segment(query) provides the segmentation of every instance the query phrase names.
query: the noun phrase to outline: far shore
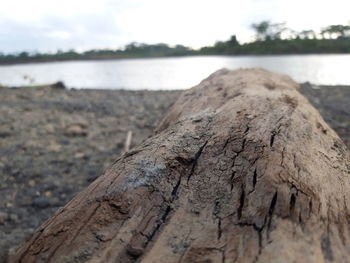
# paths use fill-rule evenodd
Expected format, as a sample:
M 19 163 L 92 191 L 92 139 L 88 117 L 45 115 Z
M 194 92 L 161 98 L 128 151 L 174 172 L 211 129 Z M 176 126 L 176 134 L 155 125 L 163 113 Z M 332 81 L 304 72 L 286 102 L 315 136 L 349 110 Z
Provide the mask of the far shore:
M 150 56 L 98 56 L 75 58 L 59 58 L 51 59 L 53 58 L 31 59 L 20 59 L 12 61 L 0 61 L 0 66 L 14 65 L 29 64 L 35 64 L 55 62 L 63 62 L 96 61 L 120 60 L 141 59 L 146 59 L 167 58 L 190 57 L 197 57 L 201 56 L 212 57 L 225 57 L 229 56 L 236 57 L 250 57 L 252 56 L 257 57 L 272 56 L 276 57 L 283 56 L 311 56 L 318 55 L 322 56 L 333 55 L 350 55 L 350 53 L 290 53 L 286 54 L 199 54 L 177 55 L 172 55 Z
M 53 59 L 48 59 L 44 58 L 42 59 L 29 59 L 12 61 L 4 62 L 0 61 L 0 65 L 8 65 L 27 64 L 55 62 L 77 61 L 87 61 L 104 60 L 108 60 L 127 59 L 131 59 L 134 57 L 126 57 L 116 56 L 114 57 L 99 57 L 79 58 L 71 58 L 57 59 L 59 58 Z

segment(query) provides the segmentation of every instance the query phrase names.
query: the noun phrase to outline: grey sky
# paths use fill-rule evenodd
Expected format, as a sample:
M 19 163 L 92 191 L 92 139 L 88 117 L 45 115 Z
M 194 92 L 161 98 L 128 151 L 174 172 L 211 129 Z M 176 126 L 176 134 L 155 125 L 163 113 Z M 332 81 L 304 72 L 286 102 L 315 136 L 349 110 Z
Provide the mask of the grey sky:
M 350 4 L 349 0 L 296 0 L 292 1 L 276 0 L 170 0 L 36 0 L 0 0 L 1 5 L 0 14 L 0 52 L 16 52 L 24 50 L 31 51 L 54 51 L 58 49 L 66 50 L 72 48 L 79 50 L 83 50 L 95 48 L 119 48 L 133 41 L 149 43 L 156 43 L 181 44 L 196 47 L 213 44 L 216 40 L 226 40 L 233 34 L 237 35 L 240 41 L 251 41 L 253 34 L 249 24 L 266 19 L 276 22 L 287 22 L 287 26 L 296 30 L 311 29 L 317 30 L 331 24 L 345 24 L 350 20 L 349 11 Z

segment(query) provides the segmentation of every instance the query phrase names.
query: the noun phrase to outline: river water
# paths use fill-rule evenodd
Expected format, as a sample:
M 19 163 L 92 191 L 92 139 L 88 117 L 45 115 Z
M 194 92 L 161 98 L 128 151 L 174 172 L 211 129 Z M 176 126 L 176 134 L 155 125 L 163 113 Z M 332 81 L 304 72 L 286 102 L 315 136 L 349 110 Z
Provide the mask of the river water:
M 272 71 L 289 75 L 299 83 L 308 81 L 315 84 L 334 85 L 350 85 L 350 55 L 282 55 L 280 56 L 201 56 L 158 58 L 87 61 L 77 61 L 55 62 L 0 66 L 0 85 L 11 86 L 34 85 L 47 84 L 62 81 L 70 88 L 124 89 L 151 89 L 155 90 L 162 89 L 184 89 L 194 86 L 213 72 L 221 68 L 237 69 L 239 68 L 262 67 Z

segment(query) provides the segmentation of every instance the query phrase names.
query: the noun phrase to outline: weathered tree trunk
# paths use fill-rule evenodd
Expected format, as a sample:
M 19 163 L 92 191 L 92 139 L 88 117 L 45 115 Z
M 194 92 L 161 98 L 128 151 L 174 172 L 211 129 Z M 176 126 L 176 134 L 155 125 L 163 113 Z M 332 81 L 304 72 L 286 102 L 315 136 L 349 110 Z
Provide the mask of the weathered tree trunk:
M 100 177 L 39 228 L 28 242 L 23 245 L 12 258 L 13 262 L 206 262 L 350 262 L 350 237 L 349 233 L 350 205 L 349 153 L 337 135 L 323 120 L 319 114 L 297 90 L 297 85 L 290 78 L 258 69 L 233 71 L 220 70 L 193 88 L 184 92 L 160 124 L 155 135 L 120 158 Z

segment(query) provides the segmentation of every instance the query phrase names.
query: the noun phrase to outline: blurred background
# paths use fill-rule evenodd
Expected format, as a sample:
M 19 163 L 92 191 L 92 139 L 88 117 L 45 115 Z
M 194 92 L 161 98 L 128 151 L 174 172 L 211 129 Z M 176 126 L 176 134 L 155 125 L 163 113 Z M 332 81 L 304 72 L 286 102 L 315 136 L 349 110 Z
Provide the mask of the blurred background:
M 62 81 L 70 88 L 127 89 L 184 89 L 195 85 L 209 74 L 220 68 L 261 67 L 292 76 L 296 81 L 330 85 L 350 85 L 350 75 L 346 71 L 350 64 L 350 28 L 348 11 L 349 3 L 345 0 L 323 1 L 311 0 L 307 1 L 257 0 L 178 1 L 144 0 L 78 0 L 72 1 L 15 0 L 3 2 L 0 12 L 0 85 L 7 86 L 40 85 Z
M 231 69 L 254 67 L 262 67 L 275 72 L 289 75 L 301 85 L 300 92 L 305 95 L 349 147 L 350 143 L 350 38 L 349 0 L 322 1 L 308 0 L 283 1 L 279 0 L 167 0 L 12 0 L 1 1 L 0 18 L 0 263 L 6 262 L 8 255 L 14 252 L 19 244 L 25 241 L 38 226 L 100 175 L 121 154 L 151 136 L 156 125 L 178 97 L 182 89 L 190 88 L 218 69 L 225 67 Z

